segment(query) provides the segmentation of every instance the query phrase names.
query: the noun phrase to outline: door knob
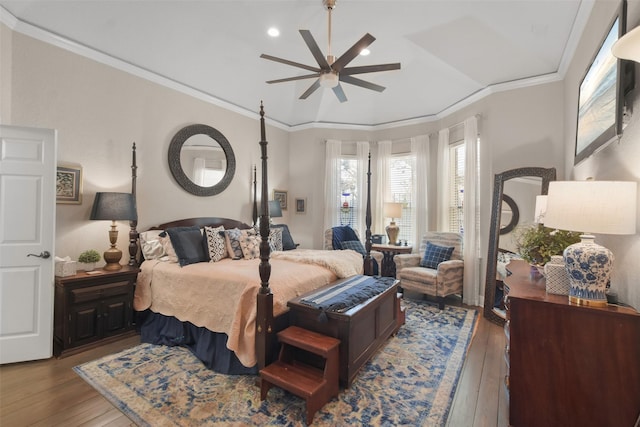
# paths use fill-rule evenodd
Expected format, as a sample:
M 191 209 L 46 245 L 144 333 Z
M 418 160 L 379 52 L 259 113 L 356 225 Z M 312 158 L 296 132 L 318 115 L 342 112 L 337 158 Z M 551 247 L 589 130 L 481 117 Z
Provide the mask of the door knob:
M 44 251 L 39 254 L 33 254 L 31 253 L 27 255 L 27 257 L 31 256 L 38 257 L 45 259 L 49 258 L 51 254 L 47 251 Z

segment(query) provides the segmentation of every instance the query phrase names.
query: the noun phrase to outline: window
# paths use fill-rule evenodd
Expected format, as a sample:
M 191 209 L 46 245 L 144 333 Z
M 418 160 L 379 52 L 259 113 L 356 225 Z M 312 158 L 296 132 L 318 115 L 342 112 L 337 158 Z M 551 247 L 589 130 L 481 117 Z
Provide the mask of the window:
M 463 233 L 464 205 L 464 190 L 465 168 L 465 148 L 464 141 L 460 141 L 450 146 L 450 162 L 449 187 L 450 191 L 449 222 L 449 231 Z
M 342 205 L 338 212 L 338 216 L 335 223 L 343 226 L 347 225 L 354 229 L 358 229 L 358 211 L 361 205 L 360 200 L 366 189 L 358 190 L 357 179 L 357 167 L 358 163 L 356 157 L 342 157 L 340 160 L 341 169 L 340 180 L 340 187 L 341 201 Z
M 414 234 L 414 191 L 415 155 L 406 152 L 405 154 L 393 155 L 389 162 L 389 186 L 392 197 L 392 202 L 402 203 L 402 218 L 396 218 L 396 223 L 399 227 L 399 234 L 398 239 L 403 240 L 412 241 Z

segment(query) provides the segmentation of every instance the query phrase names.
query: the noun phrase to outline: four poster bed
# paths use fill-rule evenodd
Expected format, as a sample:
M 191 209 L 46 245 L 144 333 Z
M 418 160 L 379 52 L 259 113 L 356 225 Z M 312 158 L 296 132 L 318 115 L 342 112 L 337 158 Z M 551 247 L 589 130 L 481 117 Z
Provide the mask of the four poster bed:
M 353 250 L 337 251 L 297 249 L 283 252 L 271 250 L 268 205 L 267 141 L 265 135 L 264 111 L 261 104 L 260 109 L 262 182 L 260 204 L 258 208 L 254 171 L 254 196 L 253 221 L 259 224 L 259 235 L 254 235 L 253 227 L 240 221 L 224 218 L 195 218 L 179 220 L 152 227 L 148 232 L 140 233 L 136 230 L 137 222 L 131 222 L 130 241 L 130 265 L 140 265 L 134 301 L 142 342 L 188 347 L 209 368 L 223 373 L 234 374 L 256 373 L 274 359 L 278 349 L 276 333 L 290 325 L 287 302 L 341 279 L 358 275 L 372 276 L 373 262 L 371 255 L 370 159 L 369 164 L 367 192 L 365 257 Z M 230 253 L 230 257 L 204 262 L 165 262 L 163 257 L 137 262 L 141 247 L 167 253 L 166 242 L 172 241 L 176 253 L 186 250 L 175 246 L 177 241 L 187 246 L 198 238 L 209 243 L 209 256 L 224 244 Z M 247 245 L 255 256 L 240 258 L 231 254 L 237 247 L 229 247 L 229 234 L 240 234 L 243 252 Z M 132 171 L 132 193 L 136 193 L 136 160 L 134 143 Z M 400 316 L 400 305 L 394 292 L 395 319 Z M 213 242 L 221 243 L 215 248 Z

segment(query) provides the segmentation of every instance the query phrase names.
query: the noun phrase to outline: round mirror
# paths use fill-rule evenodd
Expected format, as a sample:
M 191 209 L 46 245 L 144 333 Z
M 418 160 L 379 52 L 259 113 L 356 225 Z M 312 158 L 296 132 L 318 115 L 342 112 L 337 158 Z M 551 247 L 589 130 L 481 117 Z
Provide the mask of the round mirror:
M 519 212 L 518 207 L 515 202 L 509 195 L 503 194 L 502 197 L 502 201 L 500 223 L 500 230 L 499 234 L 503 235 L 509 233 L 515 228 L 518 223 L 519 219 Z
M 209 196 L 218 194 L 228 187 L 235 173 L 235 157 L 231 146 L 226 138 L 217 130 L 207 125 L 197 124 L 184 127 L 173 138 L 169 146 L 168 159 L 170 170 L 174 178 L 182 188 L 192 194 L 199 196 Z

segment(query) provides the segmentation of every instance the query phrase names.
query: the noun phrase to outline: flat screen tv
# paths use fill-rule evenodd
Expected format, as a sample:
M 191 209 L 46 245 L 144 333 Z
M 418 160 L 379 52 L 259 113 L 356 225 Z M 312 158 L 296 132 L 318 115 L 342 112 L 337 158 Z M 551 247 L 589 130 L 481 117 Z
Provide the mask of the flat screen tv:
M 626 31 L 626 1 L 622 1 L 618 10 L 596 54 L 586 72 L 580 84 L 577 121 L 576 141 L 574 163 L 577 164 L 617 138 L 622 134 L 625 96 L 634 86 L 633 64 L 629 61 L 621 60 L 614 57 L 611 52 L 611 47 Z

